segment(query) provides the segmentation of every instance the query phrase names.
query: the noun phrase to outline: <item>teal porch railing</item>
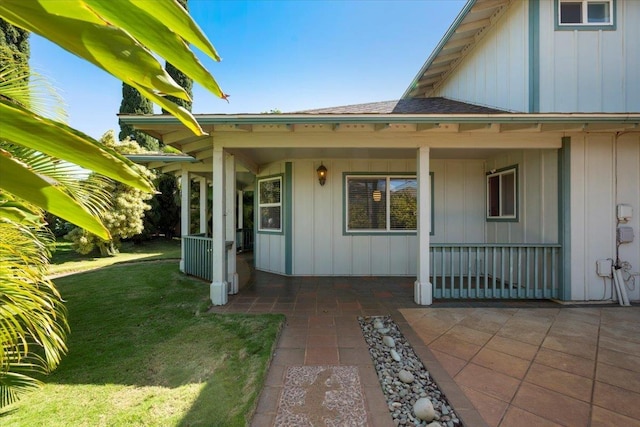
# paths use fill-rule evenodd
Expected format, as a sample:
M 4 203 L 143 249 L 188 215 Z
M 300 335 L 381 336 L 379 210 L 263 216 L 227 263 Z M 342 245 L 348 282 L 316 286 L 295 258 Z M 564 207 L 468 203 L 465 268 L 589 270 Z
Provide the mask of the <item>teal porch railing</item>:
M 559 256 L 561 245 L 557 244 L 479 244 L 430 244 L 430 258 L 431 282 L 433 286 L 434 298 L 454 299 L 458 298 L 517 299 L 546 299 L 559 297 Z M 191 235 L 183 237 L 185 244 L 185 273 L 208 280 L 212 280 L 212 238 Z M 227 256 L 234 242 L 227 242 Z
M 212 267 L 212 250 L 213 242 L 212 238 L 201 235 L 191 235 L 182 237 L 184 241 L 184 263 L 185 273 L 191 275 L 207 280 L 213 280 Z M 227 259 L 229 250 L 233 247 L 233 241 L 226 241 L 225 262 L 224 264 L 225 268 L 224 277 L 226 277 Z
M 544 299 L 559 298 L 559 256 L 561 245 L 557 244 L 431 244 L 430 249 L 430 264 L 431 280 L 435 298 Z

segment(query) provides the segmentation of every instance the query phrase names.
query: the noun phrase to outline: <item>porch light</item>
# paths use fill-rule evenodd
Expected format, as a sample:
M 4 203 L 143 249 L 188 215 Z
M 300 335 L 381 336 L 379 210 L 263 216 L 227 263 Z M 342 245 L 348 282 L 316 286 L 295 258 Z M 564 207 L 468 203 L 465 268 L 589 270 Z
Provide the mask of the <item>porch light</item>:
M 317 169 L 317 173 L 319 182 L 322 187 L 325 184 L 327 175 L 327 169 L 321 162 L 321 164 Z
M 372 194 L 373 200 L 375 202 L 380 202 L 382 197 L 382 194 L 380 190 L 374 190 Z

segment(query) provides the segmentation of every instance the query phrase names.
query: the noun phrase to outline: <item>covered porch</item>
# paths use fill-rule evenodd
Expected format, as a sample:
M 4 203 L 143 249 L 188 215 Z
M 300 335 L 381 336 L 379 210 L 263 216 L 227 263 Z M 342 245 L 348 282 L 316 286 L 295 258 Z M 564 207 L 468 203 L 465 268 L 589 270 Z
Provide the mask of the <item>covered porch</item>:
M 563 260 L 563 133 L 578 125 L 542 124 L 527 116 L 474 114 L 462 117 L 387 115 L 382 117 L 305 115 L 293 118 L 276 115 L 208 116 L 197 117 L 210 136 L 197 138 L 166 117 L 126 118 L 140 128 L 159 137 L 193 158 L 192 163 L 149 164 L 180 175 L 183 188 L 188 188 L 192 179 L 201 181 L 200 232 L 195 234 L 183 219 L 183 244 L 182 271 L 212 281 L 212 300 L 217 304 L 227 304 L 227 295 L 237 293 L 236 255 L 241 241 L 237 236 L 242 215 L 238 209 L 238 188 L 259 194 L 262 181 L 277 182 L 278 198 L 270 207 L 255 199 L 253 237 L 256 270 L 290 276 L 412 277 L 414 302 L 428 306 L 434 298 L 562 299 Z M 366 183 L 377 180 L 393 187 L 395 178 L 402 178 L 415 195 L 414 230 L 352 230 L 346 213 L 350 207 L 347 194 L 352 176 Z M 327 170 L 324 186 L 318 180 L 317 171 L 321 165 Z M 264 213 L 269 221 L 277 217 L 275 230 L 264 226 Z M 387 211 L 392 210 L 392 187 L 387 192 Z M 509 186 L 513 194 L 500 195 L 500 186 Z M 488 194 L 493 191 L 499 195 L 497 202 Z M 183 208 L 183 218 L 191 218 Z M 211 197 L 205 197 L 211 184 Z M 211 215 L 209 227 L 204 218 Z

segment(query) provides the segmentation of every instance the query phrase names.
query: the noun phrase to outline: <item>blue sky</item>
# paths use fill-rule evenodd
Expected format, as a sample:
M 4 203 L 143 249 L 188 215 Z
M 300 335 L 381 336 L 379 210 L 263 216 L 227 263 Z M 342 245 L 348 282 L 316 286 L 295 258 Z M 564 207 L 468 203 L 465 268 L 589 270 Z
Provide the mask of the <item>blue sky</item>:
M 218 63 L 198 55 L 225 92 L 231 96 L 228 103 L 195 86 L 193 113 L 257 113 L 277 109 L 286 112 L 350 104 L 398 99 L 404 91 L 463 6 L 465 0 L 371 0 L 329 1 L 317 0 L 277 1 L 189 0 L 190 12 L 217 49 L 223 60 Z M 70 125 L 98 139 L 108 129 L 119 130 L 116 117 L 121 101 L 121 82 L 41 38 L 33 36 L 31 40 L 31 66 L 51 80 L 66 102 Z

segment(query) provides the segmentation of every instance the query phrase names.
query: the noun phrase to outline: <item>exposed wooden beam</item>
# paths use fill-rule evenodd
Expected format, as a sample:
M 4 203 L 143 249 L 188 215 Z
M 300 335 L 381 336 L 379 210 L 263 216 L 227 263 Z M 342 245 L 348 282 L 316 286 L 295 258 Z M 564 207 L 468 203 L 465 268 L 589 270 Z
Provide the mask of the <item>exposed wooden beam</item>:
M 468 22 L 459 26 L 458 27 L 455 32 L 458 34 L 464 33 L 470 31 L 474 31 L 486 26 L 490 24 L 491 22 L 490 18 L 486 18 L 480 20 Z
M 460 57 L 458 53 L 450 53 L 452 54 L 441 55 L 437 56 L 434 60 L 432 64 L 436 64 L 455 60 Z
M 237 162 L 241 164 L 249 171 L 255 175 L 257 175 L 259 171 L 259 165 L 249 157 L 240 150 L 229 150 L 229 154 L 230 153 L 234 155 Z
M 475 41 L 475 37 L 471 36 L 471 37 L 462 38 L 458 40 L 454 40 L 447 43 L 445 45 L 442 50 L 444 51 L 468 45 L 474 42 Z
M 204 139 L 197 141 L 185 144 L 181 146 L 181 150 L 186 154 L 203 150 L 204 149 L 212 147 L 212 141 L 208 136 L 207 139 Z
M 198 160 L 204 160 L 212 157 L 213 155 L 213 148 L 210 148 L 210 149 L 198 152 L 193 156 Z
M 583 130 L 587 132 L 608 131 L 622 131 L 631 129 L 635 129 L 636 124 L 626 123 L 592 123 L 584 125 Z
M 166 134 L 164 136 L 162 139 L 166 145 L 172 145 L 176 143 L 184 143 L 184 140 L 196 138 L 200 138 L 191 131 L 186 129 L 181 129 L 179 130 L 173 131 Z
M 482 1 L 476 2 L 476 4 L 472 7 L 471 12 L 472 13 L 483 11 L 488 9 L 492 9 L 497 8 L 503 6 L 508 3 L 508 1 L 502 0 L 485 0 L 487 1 Z
M 451 69 L 450 65 L 446 65 L 440 66 L 427 69 L 423 76 L 424 77 L 426 78 L 431 76 L 444 73 L 450 70 Z
M 426 78 L 423 78 L 418 82 L 417 87 L 421 87 L 431 85 L 441 80 L 442 77 L 440 76 L 436 77 Z

